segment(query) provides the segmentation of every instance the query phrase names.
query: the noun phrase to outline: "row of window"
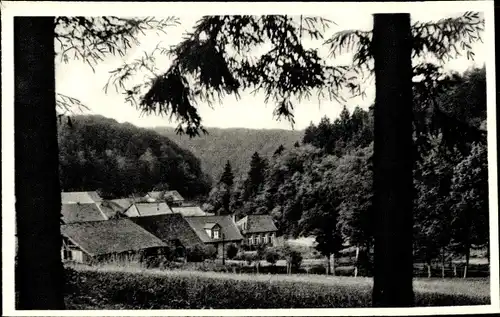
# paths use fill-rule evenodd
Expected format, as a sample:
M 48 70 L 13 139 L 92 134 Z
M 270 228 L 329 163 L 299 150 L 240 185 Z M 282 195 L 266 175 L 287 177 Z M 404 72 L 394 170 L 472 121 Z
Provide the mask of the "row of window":
M 274 243 L 274 239 L 275 237 L 274 233 L 270 234 L 265 234 L 259 235 L 261 234 L 251 235 L 248 239 L 248 244 L 250 245 L 257 244 L 255 245 L 262 244 Z

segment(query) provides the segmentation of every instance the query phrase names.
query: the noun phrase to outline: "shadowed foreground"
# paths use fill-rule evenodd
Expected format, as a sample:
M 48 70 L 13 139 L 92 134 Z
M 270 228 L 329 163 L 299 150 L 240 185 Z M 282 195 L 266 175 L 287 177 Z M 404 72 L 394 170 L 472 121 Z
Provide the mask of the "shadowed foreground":
M 256 308 L 328 308 L 371 307 L 372 278 L 335 277 L 304 275 L 280 276 L 270 275 L 236 274 L 207 272 L 142 270 L 126 268 L 100 268 L 79 266 L 74 269 L 67 269 L 67 287 L 66 304 L 68 309 L 233 309 Z M 416 279 L 414 283 L 416 306 L 486 305 L 490 303 L 488 279 L 446 279 Z

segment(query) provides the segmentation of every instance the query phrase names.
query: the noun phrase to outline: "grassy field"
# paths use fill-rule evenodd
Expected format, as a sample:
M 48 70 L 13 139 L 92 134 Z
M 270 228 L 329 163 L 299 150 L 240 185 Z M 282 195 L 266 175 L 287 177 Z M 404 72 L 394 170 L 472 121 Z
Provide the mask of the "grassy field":
M 371 278 L 360 278 L 311 275 L 270 275 L 218 273 L 214 272 L 142 270 L 131 268 L 74 266 L 68 273 L 67 308 L 72 309 L 212 309 L 274 308 L 324 308 L 347 307 L 371 307 Z M 490 304 L 488 279 L 415 279 L 416 306 L 437 306 Z

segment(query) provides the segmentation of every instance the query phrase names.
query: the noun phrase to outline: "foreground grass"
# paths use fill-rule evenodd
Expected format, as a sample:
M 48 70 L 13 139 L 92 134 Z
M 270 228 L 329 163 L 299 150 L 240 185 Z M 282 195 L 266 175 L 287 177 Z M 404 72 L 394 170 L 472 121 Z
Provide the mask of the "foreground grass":
M 141 270 L 128 268 L 91 267 L 80 266 L 68 271 L 68 294 L 66 298 L 68 309 L 208 309 L 281 308 L 306 308 L 371 307 L 372 278 L 333 277 L 309 275 L 293 275 L 289 276 L 217 273 L 213 272 Z M 487 279 L 462 280 L 418 279 L 414 282 L 417 306 L 484 305 L 490 303 L 489 292 L 489 284 Z

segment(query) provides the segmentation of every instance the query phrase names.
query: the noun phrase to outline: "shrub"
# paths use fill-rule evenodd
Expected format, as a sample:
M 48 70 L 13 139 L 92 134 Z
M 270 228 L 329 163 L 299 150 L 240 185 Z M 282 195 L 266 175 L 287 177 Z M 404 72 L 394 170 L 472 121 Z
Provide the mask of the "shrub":
M 206 245 L 204 249 L 205 259 L 215 259 L 217 256 L 217 250 L 215 246 L 211 245 Z
M 269 264 L 274 265 L 275 265 L 279 258 L 279 255 L 275 248 L 269 248 L 268 250 L 267 248 L 265 255 L 265 259 Z
M 303 259 L 301 253 L 297 251 L 292 250 L 288 255 L 288 257 L 287 261 L 290 263 L 293 270 L 297 270 L 300 268 Z
M 197 244 L 192 247 L 188 248 L 187 247 L 186 253 L 187 251 L 187 261 L 192 262 L 203 262 L 206 257 L 205 245 Z
M 229 259 L 234 259 L 236 256 L 238 252 L 238 248 L 233 244 L 228 244 L 226 252 L 228 260 Z

